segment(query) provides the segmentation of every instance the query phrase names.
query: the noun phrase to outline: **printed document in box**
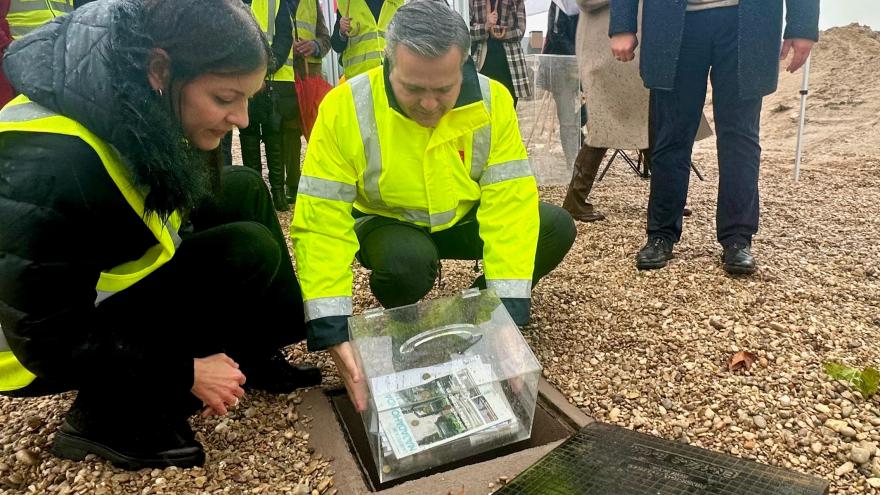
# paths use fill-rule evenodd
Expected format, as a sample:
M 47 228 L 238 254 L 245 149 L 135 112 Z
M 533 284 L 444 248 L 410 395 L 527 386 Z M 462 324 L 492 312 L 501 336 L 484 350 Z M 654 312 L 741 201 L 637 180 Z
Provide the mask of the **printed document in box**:
M 477 357 L 470 357 L 436 366 L 408 370 L 392 375 L 374 378 L 372 384 L 379 412 L 379 424 L 396 457 L 400 459 L 513 420 L 514 415 L 506 397 L 498 384 L 491 366 L 483 362 Z

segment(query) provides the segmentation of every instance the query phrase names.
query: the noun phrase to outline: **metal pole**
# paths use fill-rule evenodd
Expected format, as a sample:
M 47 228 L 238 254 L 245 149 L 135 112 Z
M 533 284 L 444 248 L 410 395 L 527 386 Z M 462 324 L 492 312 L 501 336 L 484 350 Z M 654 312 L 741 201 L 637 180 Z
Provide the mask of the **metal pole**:
M 794 172 L 794 181 L 799 182 L 800 167 L 802 155 L 802 144 L 805 121 L 806 103 L 809 91 L 809 78 L 811 62 L 811 55 L 807 60 L 805 65 L 800 93 L 801 97 L 799 121 L 799 126 L 797 135 L 796 154 L 796 160 Z

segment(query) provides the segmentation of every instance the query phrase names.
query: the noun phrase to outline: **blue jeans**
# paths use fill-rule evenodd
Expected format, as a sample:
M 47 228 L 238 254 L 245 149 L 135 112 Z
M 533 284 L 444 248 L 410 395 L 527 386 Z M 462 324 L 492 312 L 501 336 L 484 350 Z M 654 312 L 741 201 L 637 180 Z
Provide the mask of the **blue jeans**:
M 716 212 L 716 230 L 718 242 L 724 246 L 749 243 L 758 229 L 759 217 L 758 180 L 761 148 L 759 142 L 760 115 L 762 98 L 741 99 L 739 95 L 739 77 L 748 77 L 749 67 L 740 67 L 738 53 L 738 7 L 727 7 L 687 13 L 675 84 L 673 90 L 651 90 L 651 112 L 655 134 L 652 152 L 652 174 L 648 211 L 647 232 L 649 237 L 661 237 L 673 242 L 679 241 L 682 230 L 682 212 L 686 202 L 690 175 L 690 159 L 707 91 L 707 78 L 712 82 L 719 171 L 719 187 Z

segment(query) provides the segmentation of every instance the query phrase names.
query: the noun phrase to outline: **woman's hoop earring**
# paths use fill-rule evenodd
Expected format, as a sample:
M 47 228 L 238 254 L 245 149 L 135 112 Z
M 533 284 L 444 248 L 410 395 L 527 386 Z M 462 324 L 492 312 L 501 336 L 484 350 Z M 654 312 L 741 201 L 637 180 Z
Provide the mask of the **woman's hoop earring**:
M 160 88 L 159 87 L 156 91 L 156 92 L 160 98 L 164 96 L 163 90 Z

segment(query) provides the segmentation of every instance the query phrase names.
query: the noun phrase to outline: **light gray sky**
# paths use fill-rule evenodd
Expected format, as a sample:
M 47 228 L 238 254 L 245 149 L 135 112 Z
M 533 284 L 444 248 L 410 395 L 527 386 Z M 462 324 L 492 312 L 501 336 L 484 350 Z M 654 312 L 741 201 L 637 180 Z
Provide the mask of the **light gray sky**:
M 846 25 L 855 21 L 870 26 L 876 31 L 880 31 L 880 0 L 821 0 L 820 28 L 825 29 L 835 26 Z M 535 30 L 544 31 L 547 25 L 546 12 L 528 16 L 526 30 L 531 31 Z M 541 9 L 544 4 L 549 6 L 550 0 L 526 0 L 527 8 L 533 12 Z

